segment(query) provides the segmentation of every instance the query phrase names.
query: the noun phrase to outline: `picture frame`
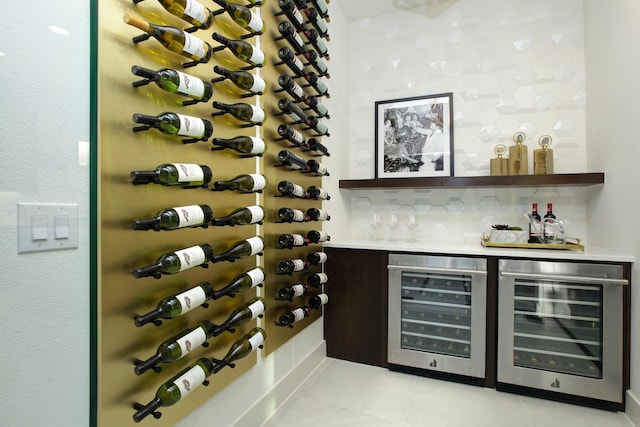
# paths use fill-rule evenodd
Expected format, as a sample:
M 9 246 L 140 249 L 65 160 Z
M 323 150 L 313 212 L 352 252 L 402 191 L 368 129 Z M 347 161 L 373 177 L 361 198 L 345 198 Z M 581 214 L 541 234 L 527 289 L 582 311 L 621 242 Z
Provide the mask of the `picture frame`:
M 375 178 L 409 178 L 453 176 L 454 165 L 453 160 L 453 93 L 445 93 L 381 101 L 375 102 Z

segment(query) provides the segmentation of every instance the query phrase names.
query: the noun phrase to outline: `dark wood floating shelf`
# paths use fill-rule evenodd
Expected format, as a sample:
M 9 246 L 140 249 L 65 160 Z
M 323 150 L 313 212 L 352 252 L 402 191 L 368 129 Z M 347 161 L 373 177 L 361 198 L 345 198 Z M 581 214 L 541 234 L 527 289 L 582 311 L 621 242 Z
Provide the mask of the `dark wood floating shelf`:
M 535 187 L 558 186 L 588 186 L 600 184 L 604 184 L 605 180 L 604 172 L 588 173 L 516 176 L 474 176 L 415 178 L 356 179 L 339 181 L 339 189 L 366 189 L 439 188 L 443 187 L 454 188 L 481 187 Z

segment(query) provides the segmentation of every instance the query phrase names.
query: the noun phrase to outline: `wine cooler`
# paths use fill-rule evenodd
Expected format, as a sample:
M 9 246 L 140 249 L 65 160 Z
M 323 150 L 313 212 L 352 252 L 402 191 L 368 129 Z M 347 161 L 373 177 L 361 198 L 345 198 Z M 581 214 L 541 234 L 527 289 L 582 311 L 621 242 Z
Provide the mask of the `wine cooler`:
M 542 392 L 542 397 L 583 397 L 588 405 L 620 410 L 624 402 L 623 297 L 628 282 L 624 277 L 622 265 L 521 260 L 500 260 L 499 265 L 499 324 L 497 388 L 507 390 L 516 386 Z
M 419 368 L 418 372 L 427 375 L 455 374 L 470 378 L 469 382 L 482 383 L 485 376 L 486 301 L 487 287 L 486 259 L 462 257 L 395 254 L 390 254 L 388 266 L 389 285 L 388 312 L 388 367 L 393 370 L 404 370 L 408 368 Z

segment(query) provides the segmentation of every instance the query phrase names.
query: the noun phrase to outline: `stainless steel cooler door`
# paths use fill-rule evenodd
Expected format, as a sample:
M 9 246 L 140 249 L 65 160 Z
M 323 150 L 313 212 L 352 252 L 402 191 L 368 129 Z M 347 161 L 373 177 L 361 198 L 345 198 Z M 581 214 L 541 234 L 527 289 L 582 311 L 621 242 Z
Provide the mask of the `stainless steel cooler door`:
M 517 260 L 501 260 L 499 266 L 499 306 L 498 367 L 497 378 L 499 382 L 620 403 L 622 394 L 623 336 L 622 290 L 628 281 L 622 279 L 622 266 L 579 263 L 548 262 Z
M 486 298 L 486 261 L 481 259 L 391 254 L 389 265 L 389 319 L 388 362 L 394 364 L 481 378 L 485 376 Z

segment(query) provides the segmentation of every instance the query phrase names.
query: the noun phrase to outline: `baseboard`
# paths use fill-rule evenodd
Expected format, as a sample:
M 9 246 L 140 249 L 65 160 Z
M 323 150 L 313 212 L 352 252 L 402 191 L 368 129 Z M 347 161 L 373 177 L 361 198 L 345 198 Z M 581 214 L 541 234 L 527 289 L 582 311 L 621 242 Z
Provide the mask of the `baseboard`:
M 626 400 L 625 413 L 628 419 L 632 422 L 634 426 L 640 426 L 640 400 L 631 392 L 627 389 L 626 396 Z
M 296 390 L 322 363 L 326 358 L 326 342 L 323 341 L 313 350 L 295 367 L 284 377 L 268 392 L 261 398 L 233 424 L 233 427 L 253 427 L 260 426 L 268 420 L 274 413 L 280 409 L 285 409 L 290 397 Z

